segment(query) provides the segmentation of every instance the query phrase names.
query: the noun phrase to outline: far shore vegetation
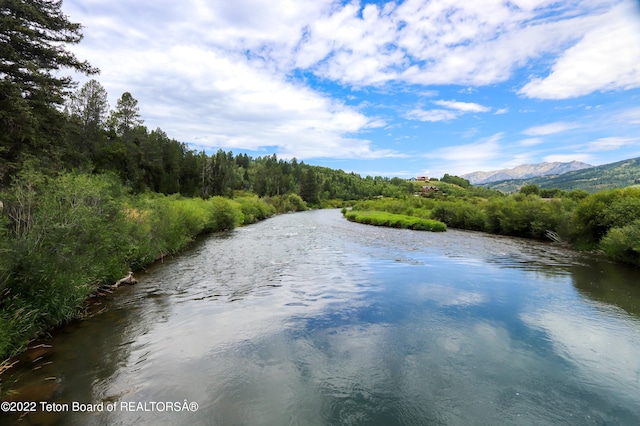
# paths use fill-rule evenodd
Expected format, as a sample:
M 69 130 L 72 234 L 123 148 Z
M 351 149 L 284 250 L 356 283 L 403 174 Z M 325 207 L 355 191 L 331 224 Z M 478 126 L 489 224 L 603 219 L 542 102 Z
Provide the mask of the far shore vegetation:
M 60 77 L 59 70 L 66 68 L 92 75 L 98 71 L 59 46 L 77 43 L 81 38 L 81 25 L 70 23 L 60 10 L 60 2 L 10 2 L 3 20 L 11 49 L 0 49 L 0 84 L 0 359 L 8 358 L 25 348 L 32 339 L 83 314 L 87 299 L 132 271 L 184 249 L 196 236 L 249 224 L 279 213 L 311 209 L 350 207 L 345 217 L 362 223 L 420 230 L 443 231 L 448 227 L 564 242 L 580 249 L 601 251 L 615 260 L 640 265 L 640 187 L 621 188 L 589 194 L 583 191 L 561 191 L 528 185 L 511 195 L 471 185 L 464 179 L 446 174 L 440 181 L 411 182 L 404 179 L 367 176 L 306 164 L 295 159 L 285 161 L 274 154 L 255 158 L 222 150 L 212 153 L 194 150 L 158 129 L 147 129 L 140 116 L 137 100 L 130 92 L 123 93 L 112 110 L 108 104 L 106 91 L 95 78 L 78 88 L 70 78 Z
M 427 219 L 409 215 L 389 213 L 382 211 L 348 211 L 345 209 L 342 214 L 349 220 L 359 223 L 372 225 L 406 229 L 440 232 L 446 231 L 446 224 L 435 220 Z
M 600 191 L 590 194 L 582 190 L 564 191 L 557 189 L 543 189 L 534 184 L 524 185 L 516 194 L 507 194 L 481 187 L 471 186 L 468 181 L 456 176 L 445 175 L 440 181 L 423 182 L 415 188 L 428 190 L 403 197 L 379 197 L 353 203 L 351 212 L 345 212 L 345 215 L 371 214 L 371 212 L 384 212 L 405 216 L 439 221 L 452 228 L 480 231 L 503 235 L 552 241 L 569 245 L 577 249 L 602 253 L 613 260 L 640 266 L 640 187 L 635 186 Z

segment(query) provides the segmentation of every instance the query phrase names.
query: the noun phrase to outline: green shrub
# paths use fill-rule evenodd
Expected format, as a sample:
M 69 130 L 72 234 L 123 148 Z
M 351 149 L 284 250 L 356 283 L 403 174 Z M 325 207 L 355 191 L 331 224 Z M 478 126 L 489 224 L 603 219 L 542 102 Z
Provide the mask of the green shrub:
M 54 177 L 47 177 L 27 170 L 15 179 L 9 191 L 0 195 L 3 205 L 0 217 L 0 358 L 11 355 L 39 332 L 72 319 L 80 312 L 87 297 L 102 284 L 110 284 L 123 277 L 130 268 L 139 268 L 163 256 L 179 252 L 200 233 L 229 229 L 246 222 L 243 208 L 253 212 L 255 221 L 274 214 L 274 208 L 256 197 L 240 202 L 216 196 L 208 200 L 153 194 L 129 196 L 116 176 L 67 173 Z M 294 205 L 298 200 L 289 196 L 288 201 Z
M 209 222 L 210 226 L 207 230 L 218 231 L 231 229 L 243 223 L 244 220 L 241 209 L 233 202 L 229 199 L 217 196 L 206 201 L 211 213 L 211 218 Z
M 14 180 L 9 192 L 0 196 L 4 200 L 6 216 L 2 221 L 8 225 L 2 232 L 6 238 L 2 245 L 0 278 L 1 282 L 0 323 L 0 354 L 7 357 L 42 329 L 65 322 L 77 315 L 85 299 L 101 283 L 121 277 L 128 270 L 123 253 L 127 251 L 126 228 L 121 203 L 124 194 L 118 179 L 111 175 L 83 175 L 67 173 L 51 179 L 28 171 Z
M 601 249 L 609 256 L 615 260 L 633 264 L 640 266 L 640 220 L 636 220 L 632 223 L 620 228 L 614 228 L 610 229 L 602 240 L 600 244 Z
M 263 220 L 275 214 L 276 212 L 274 206 L 255 196 L 250 197 L 245 197 L 234 200 L 239 204 L 243 217 L 243 224 L 249 224 L 261 220 Z
M 600 191 L 583 198 L 576 207 L 571 218 L 572 240 L 585 246 L 596 245 L 607 233 L 612 227 L 623 227 L 640 218 L 640 188 L 628 187 L 630 188 Z
M 287 194 L 278 196 L 278 195 L 269 198 L 271 204 L 279 214 L 280 213 L 303 211 L 308 210 L 307 204 L 299 195 L 292 193 Z

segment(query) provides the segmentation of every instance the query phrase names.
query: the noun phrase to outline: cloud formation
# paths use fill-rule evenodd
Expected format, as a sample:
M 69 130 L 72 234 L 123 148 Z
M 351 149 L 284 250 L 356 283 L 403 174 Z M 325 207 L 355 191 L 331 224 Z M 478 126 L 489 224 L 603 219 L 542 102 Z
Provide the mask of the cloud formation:
M 562 99 L 578 97 L 597 91 L 620 90 L 640 87 L 640 27 L 638 23 L 638 13 L 634 4 L 622 3 L 609 12 L 593 19 L 595 22 L 575 45 L 565 51 L 554 64 L 548 77 L 535 77 L 521 89 L 520 93 L 529 97 L 545 99 Z
M 475 132 L 486 138 L 499 133 L 521 147 L 534 146 L 518 142 L 522 135 L 538 138 L 584 127 L 578 118 L 557 118 L 553 124 L 532 112 L 525 123 L 517 111 L 543 110 L 545 105 L 520 103 L 520 99 L 555 100 L 570 99 L 600 92 L 617 93 L 640 88 L 640 43 L 637 7 L 632 0 L 491 0 L 464 3 L 456 0 L 352 1 L 324 0 L 301 2 L 290 0 L 186 0 L 179 2 L 164 0 L 65 0 L 63 7 L 72 20 L 84 24 L 85 41 L 73 48 L 77 55 L 103 70 L 99 79 L 109 92 L 111 104 L 125 90 L 138 99 L 146 125 L 162 127 L 170 136 L 198 147 L 249 150 L 301 158 L 368 159 L 405 158 L 418 147 L 399 142 L 425 138 L 398 133 L 419 125 L 423 133 L 431 131 L 428 126 L 445 126 L 484 113 L 482 120 L 511 118 Z M 431 150 L 449 158 L 445 144 L 458 144 L 454 138 L 430 137 Z M 640 114 L 627 107 L 626 124 L 640 124 Z M 630 137 L 612 132 L 588 139 Z M 375 132 L 385 126 L 394 129 L 391 137 Z M 519 128 L 505 129 L 513 123 L 522 123 Z M 512 152 L 512 158 L 525 155 L 521 152 Z M 469 129 L 460 129 L 458 134 L 468 134 Z
M 601 138 L 595 141 L 589 143 L 586 150 L 590 152 L 608 151 L 620 149 L 622 147 L 630 145 L 634 145 L 638 144 L 639 138 L 609 137 L 605 138 Z
M 537 136 L 550 135 L 559 133 L 574 129 L 579 127 L 576 123 L 558 122 L 532 127 L 525 129 L 522 133 L 529 136 Z

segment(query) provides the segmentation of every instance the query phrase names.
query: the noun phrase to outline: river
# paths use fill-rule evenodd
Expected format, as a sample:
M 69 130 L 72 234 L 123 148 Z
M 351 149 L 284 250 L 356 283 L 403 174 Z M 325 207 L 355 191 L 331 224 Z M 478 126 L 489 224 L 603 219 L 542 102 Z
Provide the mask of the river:
M 12 383 L 16 391 L 12 401 L 34 401 L 20 424 L 154 425 L 197 424 L 230 425 L 640 425 L 640 271 L 546 243 L 453 230 L 435 233 L 373 227 L 346 221 L 336 209 L 276 216 L 260 223 L 200 239 L 184 253 L 136 275 L 140 282 L 100 300 L 100 308 L 92 317 L 60 329 L 45 345 L 25 354 L 21 363 L 3 377 L 3 386 Z M 15 414 L 0 413 L 2 425 L 18 420 Z

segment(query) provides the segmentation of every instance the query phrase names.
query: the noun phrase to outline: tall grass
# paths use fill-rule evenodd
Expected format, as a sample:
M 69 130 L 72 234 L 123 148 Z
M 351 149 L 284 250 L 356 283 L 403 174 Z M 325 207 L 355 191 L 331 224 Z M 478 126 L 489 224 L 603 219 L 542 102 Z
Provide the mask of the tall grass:
M 80 314 L 86 299 L 102 285 L 112 283 L 125 275 L 128 270 L 140 268 L 164 256 L 174 254 L 185 248 L 199 234 L 229 229 L 269 217 L 281 209 L 301 209 L 307 206 L 298 198 L 287 196 L 275 204 L 251 196 L 235 199 L 214 197 L 207 200 L 155 194 L 129 195 L 115 175 L 94 175 L 67 173 L 51 178 L 25 169 L 6 193 L 0 193 L 2 208 L 0 215 L 0 360 L 13 355 L 26 345 L 29 340 L 51 327 L 68 321 Z
M 436 232 L 441 232 L 446 231 L 446 225 L 439 221 L 428 219 L 423 219 L 418 217 L 377 211 L 345 211 L 343 213 L 348 220 L 360 223 L 373 225 L 407 229 L 431 231 Z

